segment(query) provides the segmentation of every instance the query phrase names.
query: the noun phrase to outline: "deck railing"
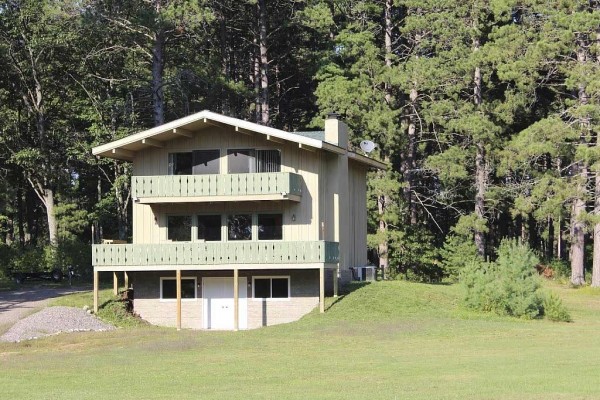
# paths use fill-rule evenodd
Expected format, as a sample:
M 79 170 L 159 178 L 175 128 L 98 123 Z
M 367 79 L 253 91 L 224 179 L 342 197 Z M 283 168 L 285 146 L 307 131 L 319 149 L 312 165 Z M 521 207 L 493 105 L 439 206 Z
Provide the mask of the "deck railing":
M 132 195 L 137 198 L 184 197 L 229 196 L 262 195 L 284 194 L 298 196 L 302 196 L 302 177 L 298 174 L 287 172 L 272 173 L 219 174 L 194 175 L 136 176 L 132 177 Z
M 97 266 L 123 266 L 198 265 L 249 264 L 292 264 L 315 263 L 337 263 L 339 259 L 339 246 L 338 242 L 312 241 L 296 241 L 292 242 L 266 241 L 241 241 L 237 242 L 170 243 L 162 244 L 111 244 L 93 245 L 92 252 L 92 265 Z

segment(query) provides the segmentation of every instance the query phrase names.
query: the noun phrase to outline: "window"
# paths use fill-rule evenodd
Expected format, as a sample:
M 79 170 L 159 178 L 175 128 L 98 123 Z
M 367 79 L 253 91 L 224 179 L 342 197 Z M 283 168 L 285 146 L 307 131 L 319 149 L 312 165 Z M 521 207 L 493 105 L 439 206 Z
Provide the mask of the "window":
M 192 175 L 192 152 L 183 152 L 181 153 L 169 153 L 169 175 Z
M 240 214 L 236 215 L 228 215 L 228 240 L 252 240 L 252 215 L 248 214 Z
M 182 241 L 191 241 L 192 216 L 167 216 L 167 236 L 168 240 L 177 242 Z
M 198 240 L 205 241 L 221 241 L 221 215 L 198 215 Z
M 240 149 L 236 150 L 228 150 L 227 158 L 228 162 L 228 173 L 250 173 L 255 172 L 254 159 L 254 151 L 247 149 Z
M 282 214 L 258 214 L 258 240 L 282 240 Z
M 279 150 L 256 150 L 256 172 L 281 172 L 281 156 Z
M 196 150 L 192 152 L 169 153 L 169 175 L 215 174 L 218 174 L 220 170 L 219 166 L 220 152 L 219 150 Z
M 253 280 L 253 297 L 260 299 L 285 299 L 289 298 L 289 277 L 255 277 Z
M 167 300 L 172 299 L 176 299 L 176 278 L 164 277 L 160 279 L 160 298 Z M 196 292 L 197 282 L 195 277 L 193 278 L 181 278 L 181 293 L 182 299 L 195 299 L 197 296 Z
M 228 173 L 280 172 L 281 168 L 281 155 L 279 150 L 264 150 L 242 149 L 236 149 L 234 150 L 228 150 L 227 156 L 228 162 Z
M 199 174 L 219 174 L 220 168 L 219 169 L 220 150 L 197 150 L 193 152 L 193 164 L 192 173 L 196 175 Z

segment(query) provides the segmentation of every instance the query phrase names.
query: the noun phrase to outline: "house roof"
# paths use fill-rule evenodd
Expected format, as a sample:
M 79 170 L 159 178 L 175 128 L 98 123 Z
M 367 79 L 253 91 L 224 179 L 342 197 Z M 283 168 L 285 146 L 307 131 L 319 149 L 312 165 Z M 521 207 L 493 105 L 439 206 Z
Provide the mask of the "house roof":
M 278 142 L 285 141 L 296 143 L 302 148 L 310 150 L 318 149 L 339 154 L 348 154 L 349 158 L 375 168 L 386 169 L 385 164 L 370 158 L 354 153 L 336 145 L 325 141 L 325 131 L 299 132 L 289 132 L 205 110 L 170 122 L 93 148 L 92 153 L 93 155 L 128 161 L 132 161 L 135 156 L 136 152 L 151 147 L 164 147 L 167 141 L 180 137 L 191 137 L 194 132 L 208 126 L 228 126 L 243 134 L 251 134 L 256 133 L 265 135 L 267 139 Z

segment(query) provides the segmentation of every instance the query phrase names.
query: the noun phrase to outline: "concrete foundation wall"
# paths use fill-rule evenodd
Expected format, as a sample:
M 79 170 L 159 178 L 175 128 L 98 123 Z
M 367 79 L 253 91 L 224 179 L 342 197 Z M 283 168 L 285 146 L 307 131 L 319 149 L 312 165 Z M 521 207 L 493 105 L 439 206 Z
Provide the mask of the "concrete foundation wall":
M 249 270 L 239 272 L 240 278 L 245 277 L 247 281 L 248 329 L 250 329 L 290 322 L 297 320 L 318 306 L 319 300 L 319 270 Z M 176 300 L 160 300 L 160 277 L 175 277 L 174 271 L 146 271 L 144 272 L 130 272 L 129 276 L 134 290 L 134 311 L 151 324 L 172 327 L 176 327 Z M 233 271 L 182 271 L 182 278 L 193 277 L 197 278 L 196 287 L 196 299 L 182 299 L 182 328 L 195 329 L 203 329 L 203 310 L 202 277 L 233 277 Z M 273 277 L 282 276 L 290 276 L 290 299 L 252 299 L 252 276 L 256 277 L 263 276 Z

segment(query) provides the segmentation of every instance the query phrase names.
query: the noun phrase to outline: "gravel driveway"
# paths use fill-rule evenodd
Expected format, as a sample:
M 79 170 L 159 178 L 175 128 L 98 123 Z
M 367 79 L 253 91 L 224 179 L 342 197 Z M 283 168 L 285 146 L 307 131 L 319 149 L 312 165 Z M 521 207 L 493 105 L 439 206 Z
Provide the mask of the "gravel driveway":
M 53 298 L 72 293 L 89 290 L 87 287 L 47 287 L 40 285 L 24 286 L 16 290 L 0 292 L 0 334 L 7 332 L 0 337 L 0 341 L 15 341 L 48 335 L 59 332 L 85 330 L 104 330 L 111 329 L 111 326 L 103 323 L 93 316 L 89 315 L 83 310 L 67 307 L 53 307 L 42 310 L 49 302 Z

